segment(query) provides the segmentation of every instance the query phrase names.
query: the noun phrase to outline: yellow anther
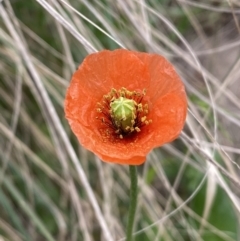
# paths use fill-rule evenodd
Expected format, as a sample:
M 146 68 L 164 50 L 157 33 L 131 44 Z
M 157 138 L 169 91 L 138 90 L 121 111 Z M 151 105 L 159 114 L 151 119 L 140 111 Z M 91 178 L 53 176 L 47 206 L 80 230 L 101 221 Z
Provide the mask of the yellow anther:
M 130 126 L 128 126 L 124 129 L 127 131 L 129 131 L 131 129 Z
M 132 92 L 128 91 L 126 93 L 130 98 L 132 96 Z
M 145 122 L 146 118 L 146 116 L 144 116 L 141 118 L 141 122 Z
M 138 133 L 139 132 L 142 130 L 138 127 L 135 127 L 135 129 Z
M 121 97 L 125 97 L 125 92 L 124 91 L 120 91 L 120 95 Z
M 138 111 L 142 112 L 143 111 L 142 104 L 138 104 L 137 107 L 138 107 Z

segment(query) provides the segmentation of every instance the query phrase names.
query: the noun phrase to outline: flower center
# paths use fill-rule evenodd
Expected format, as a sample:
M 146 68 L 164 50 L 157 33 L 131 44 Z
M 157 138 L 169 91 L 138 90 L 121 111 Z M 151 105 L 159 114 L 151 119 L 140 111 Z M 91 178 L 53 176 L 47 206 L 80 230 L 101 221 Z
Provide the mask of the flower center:
M 97 111 L 100 114 L 96 118 L 101 120 L 101 122 L 114 131 L 114 134 L 118 134 L 121 139 L 131 134 L 132 133 L 136 133 L 140 132 L 142 127 L 152 122 L 152 120 L 147 120 L 148 108 L 148 104 L 144 102 L 144 98 L 146 91 L 139 92 L 133 91 L 129 91 L 123 87 L 119 90 L 112 89 L 107 95 L 104 95 L 102 101 L 97 103 L 98 106 Z
M 131 99 L 128 99 L 123 97 L 119 97 L 119 98 L 110 103 L 111 116 L 114 123 L 118 129 L 125 133 L 127 133 L 131 130 L 135 128 L 134 127 L 136 116 L 136 107 L 137 105 L 135 101 Z

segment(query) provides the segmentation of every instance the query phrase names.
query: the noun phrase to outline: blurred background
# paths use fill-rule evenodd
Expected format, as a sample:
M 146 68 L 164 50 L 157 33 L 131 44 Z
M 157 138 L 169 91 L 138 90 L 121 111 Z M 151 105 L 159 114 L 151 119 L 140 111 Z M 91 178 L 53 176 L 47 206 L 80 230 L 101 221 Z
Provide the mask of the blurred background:
M 117 241 L 124 240 L 129 200 L 129 184 L 128 167 L 104 163 L 80 146 L 64 117 L 63 106 L 66 89 L 73 73 L 86 55 L 104 49 L 126 48 L 132 50 L 157 53 L 164 56 L 174 64 L 185 85 L 188 96 L 188 118 L 184 129 L 179 138 L 172 143 L 156 149 L 150 153 L 145 164 L 138 167 L 139 179 L 139 200 L 135 225 L 135 241 L 235 241 L 240 240 L 240 115 L 240 2 L 236 0 L 206 0 L 202 1 L 174 0 L 64 0 L 0 0 L 0 240 L 13 241 Z

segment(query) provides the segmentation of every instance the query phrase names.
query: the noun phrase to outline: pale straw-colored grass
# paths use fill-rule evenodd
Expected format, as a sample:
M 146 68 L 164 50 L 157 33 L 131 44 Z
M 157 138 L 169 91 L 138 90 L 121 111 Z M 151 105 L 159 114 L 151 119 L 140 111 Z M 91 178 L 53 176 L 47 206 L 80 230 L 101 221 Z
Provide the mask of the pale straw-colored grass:
M 0 145 L 1 160 L 0 177 L 0 240 L 21 241 L 25 240 L 88 241 L 97 240 L 116 241 L 124 240 L 129 196 L 128 167 L 104 163 L 80 146 L 69 128 L 64 116 L 63 109 L 64 95 L 72 74 L 85 56 L 90 53 L 105 49 L 124 48 L 157 53 L 163 55 L 173 63 L 184 81 L 189 99 L 188 116 L 185 128 L 177 141 L 157 149 L 150 153 L 144 166 L 139 167 L 139 186 L 140 190 L 135 227 L 135 240 L 174 240 L 185 241 L 190 240 L 209 241 L 208 237 L 215 237 L 215 240 L 239 241 L 240 191 L 240 147 L 240 70 L 239 33 L 240 5 L 237 0 L 221 1 L 195 1 L 179 0 L 175 1 L 139 0 L 124 1 L 50 0 L 33 0 L 23 4 L 19 1 L 1 0 L 0 5 Z M 234 225 L 230 230 L 223 229 L 213 217 L 219 217 L 221 209 L 223 214 L 222 219 Z

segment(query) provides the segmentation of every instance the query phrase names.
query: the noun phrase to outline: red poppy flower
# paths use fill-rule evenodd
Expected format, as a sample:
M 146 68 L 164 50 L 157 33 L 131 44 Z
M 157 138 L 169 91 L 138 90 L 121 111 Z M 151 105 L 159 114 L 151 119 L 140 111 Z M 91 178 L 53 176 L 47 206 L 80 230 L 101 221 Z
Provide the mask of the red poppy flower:
M 183 127 L 186 117 L 187 104 L 184 86 L 182 82 L 171 64 L 162 56 L 156 54 L 142 53 L 121 49 L 112 51 L 105 50 L 100 52 L 88 55 L 78 69 L 73 75 L 70 85 L 67 91 L 65 102 L 65 113 L 72 130 L 75 134 L 82 145 L 87 149 L 95 153 L 98 157 L 104 161 L 115 163 L 133 165 L 139 165 L 144 162 L 148 153 L 154 148 L 160 146 L 177 138 Z

